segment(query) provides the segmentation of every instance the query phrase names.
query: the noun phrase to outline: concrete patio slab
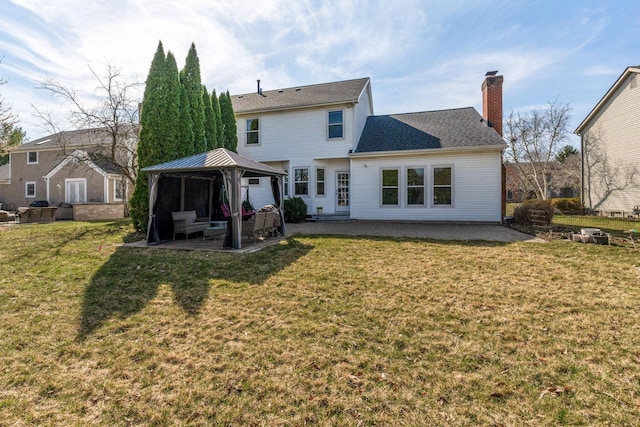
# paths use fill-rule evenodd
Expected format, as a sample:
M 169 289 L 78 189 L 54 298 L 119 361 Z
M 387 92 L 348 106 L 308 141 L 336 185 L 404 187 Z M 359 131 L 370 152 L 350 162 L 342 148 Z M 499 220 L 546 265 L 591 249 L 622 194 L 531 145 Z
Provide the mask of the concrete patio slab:
M 458 240 L 469 241 L 473 240 L 505 242 L 531 242 L 542 243 L 544 240 L 498 224 L 470 223 L 434 223 L 355 220 L 347 221 L 323 221 L 286 224 L 287 236 L 298 234 L 311 235 L 315 234 L 322 235 L 349 235 L 391 237 L 426 238 L 444 240 Z

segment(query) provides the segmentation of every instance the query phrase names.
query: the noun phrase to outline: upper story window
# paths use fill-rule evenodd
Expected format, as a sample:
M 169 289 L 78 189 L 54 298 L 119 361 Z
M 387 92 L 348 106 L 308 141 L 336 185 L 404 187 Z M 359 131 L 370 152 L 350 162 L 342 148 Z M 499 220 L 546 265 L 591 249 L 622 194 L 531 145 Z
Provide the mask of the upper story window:
M 336 111 L 328 111 L 328 138 L 331 139 L 344 138 L 344 129 L 343 110 L 338 110 Z
M 259 119 L 255 118 L 256 119 L 246 119 L 246 145 L 254 145 L 259 144 Z
M 382 205 L 399 205 L 399 173 L 398 169 L 382 169 Z
M 452 195 L 452 167 L 433 167 L 433 205 L 452 205 L 453 196 Z
M 309 168 L 295 168 L 294 171 L 294 193 L 296 196 L 305 195 L 309 195 Z
M 27 155 L 27 164 L 38 164 L 38 152 L 28 152 Z

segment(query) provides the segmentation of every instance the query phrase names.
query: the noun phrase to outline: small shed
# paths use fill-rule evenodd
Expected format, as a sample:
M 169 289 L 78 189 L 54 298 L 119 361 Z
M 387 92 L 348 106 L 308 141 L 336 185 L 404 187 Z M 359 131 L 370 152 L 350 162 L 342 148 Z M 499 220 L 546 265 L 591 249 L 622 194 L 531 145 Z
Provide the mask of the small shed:
M 171 212 L 190 210 L 195 210 L 198 217 L 207 217 L 213 220 L 221 218 L 220 206 L 221 192 L 226 190 L 231 214 L 229 221 L 231 232 L 231 247 L 235 249 L 241 248 L 242 224 L 242 201 L 241 178 L 246 177 L 270 177 L 275 206 L 279 209 L 282 227 L 279 231 L 284 234 L 284 223 L 282 189 L 282 183 L 285 172 L 248 158 L 224 148 L 217 149 L 141 169 L 148 174 L 149 184 L 149 219 L 147 237 L 147 243 L 152 244 L 171 239 L 173 232 L 173 224 Z

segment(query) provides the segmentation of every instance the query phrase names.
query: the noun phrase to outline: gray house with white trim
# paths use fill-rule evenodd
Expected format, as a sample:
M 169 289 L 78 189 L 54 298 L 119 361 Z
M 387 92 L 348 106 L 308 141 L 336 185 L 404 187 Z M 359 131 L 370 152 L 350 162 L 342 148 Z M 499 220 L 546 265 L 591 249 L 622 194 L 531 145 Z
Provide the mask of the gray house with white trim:
M 27 206 L 35 200 L 45 200 L 52 206 L 60 206 L 91 205 L 92 219 L 111 219 L 124 216 L 124 206 L 129 190 L 124 175 L 118 166 L 100 154 L 109 143 L 109 134 L 95 130 L 64 131 L 24 143 L 11 149 L 7 175 L 0 182 L 0 200 L 6 208 L 15 209 L 22 206 Z M 73 216 L 69 210 L 58 209 L 57 216 Z M 136 138 L 131 141 L 132 146 L 137 145 L 137 133 L 131 132 Z

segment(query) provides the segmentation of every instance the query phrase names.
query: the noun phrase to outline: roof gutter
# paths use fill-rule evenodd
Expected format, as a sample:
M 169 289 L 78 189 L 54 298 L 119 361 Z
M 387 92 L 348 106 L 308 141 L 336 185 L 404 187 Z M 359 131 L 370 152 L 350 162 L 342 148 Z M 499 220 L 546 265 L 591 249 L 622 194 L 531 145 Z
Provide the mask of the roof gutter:
M 411 156 L 429 154 L 454 154 L 462 152 L 467 153 L 471 152 L 494 151 L 501 151 L 506 148 L 506 144 L 499 145 L 490 145 L 478 147 L 464 147 L 442 148 L 425 149 L 405 150 L 385 151 L 381 151 L 358 153 L 349 153 L 349 158 L 365 158 L 390 157 Z
M 356 104 L 359 102 L 356 100 L 351 99 L 349 100 L 343 100 L 336 102 L 327 103 L 311 104 L 303 104 L 292 106 L 271 107 L 267 108 L 257 108 L 246 110 L 233 110 L 236 116 L 248 114 L 259 113 L 275 112 L 295 110 L 299 109 L 316 108 L 321 108 L 329 106 Z

